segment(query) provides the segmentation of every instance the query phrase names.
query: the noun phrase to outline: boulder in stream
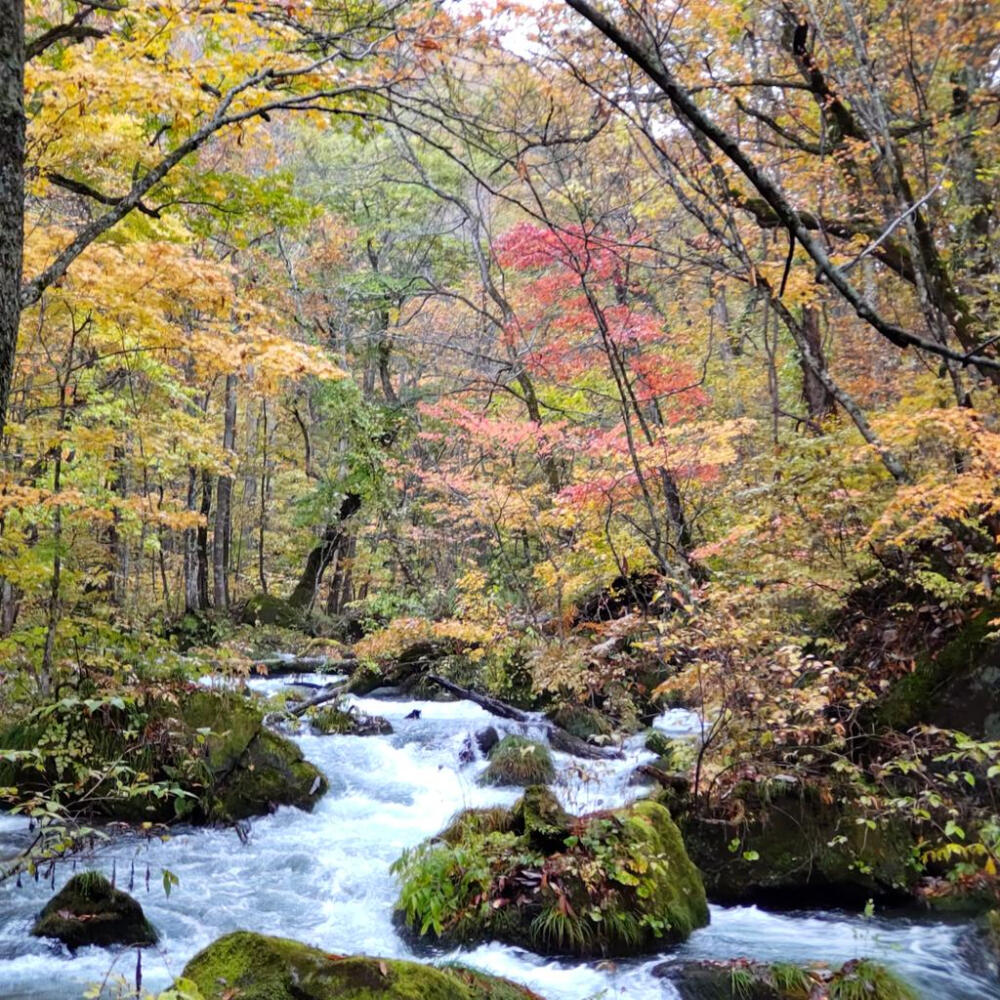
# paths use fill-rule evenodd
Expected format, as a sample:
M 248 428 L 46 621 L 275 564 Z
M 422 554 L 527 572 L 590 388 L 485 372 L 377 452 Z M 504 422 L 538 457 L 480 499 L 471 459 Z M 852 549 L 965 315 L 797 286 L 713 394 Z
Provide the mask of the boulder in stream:
M 508 735 L 494 745 L 488 753 L 489 764 L 479 779 L 480 784 L 500 786 L 524 786 L 549 783 L 555 778 L 555 769 L 550 752 L 545 745 L 516 735 Z
M 310 710 L 307 716 L 311 730 L 318 735 L 349 735 L 360 736 L 393 734 L 393 727 L 384 717 L 374 716 L 329 705 L 323 705 Z
M 565 812 L 548 788 L 533 785 L 510 811 L 501 808 L 470 810 L 458 814 L 444 832 L 403 855 L 392 867 L 403 883 L 397 907 L 397 922 L 414 937 L 426 937 L 448 946 L 496 939 L 546 954 L 570 954 L 584 957 L 641 954 L 684 939 L 710 920 L 700 875 L 687 856 L 678 830 L 664 806 L 646 800 L 625 808 L 575 817 Z
M 832 906 L 863 907 L 869 898 L 892 901 L 909 898 L 918 874 L 914 861 L 917 843 L 907 825 L 899 819 L 869 820 L 859 807 L 842 803 L 820 789 L 793 781 L 773 782 L 746 782 L 735 788 L 728 805 L 737 813 L 703 814 L 692 809 L 686 814 L 676 813 L 688 851 L 702 873 L 709 898 L 720 903 L 754 903 L 767 906 Z
M 176 985 L 179 993 L 198 996 L 203 1000 L 331 1000 L 541 1000 L 534 992 L 508 981 L 455 965 L 439 968 L 408 961 L 331 954 L 298 942 L 239 930 L 221 937 L 190 960 Z
M 916 995 L 906 983 L 884 966 L 866 959 L 849 961 L 835 971 L 828 966 L 819 964 L 806 966 L 792 963 L 764 963 L 741 958 L 723 961 L 706 960 L 663 963 L 653 968 L 653 975 L 670 981 L 682 1000 L 809 1000 L 814 997 L 825 997 L 831 1000 L 916 1000 Z
M 325 777 L 305 759 L 296 744 L 266 728 L 259 708 L 236 693 L 189 687 L 165 692 L 143 703 L 119 698 L 96 702 L 65 698 L 45 714 L 36 714 L 0 734 L 0 749 L 37 750 L 37 759 L 29 764 L 0 763 L 0 785 L 16 787 L 22 794 L 58 794 L 65 803 L 74 805 L 73 795 L 83 795 L 89 817 L 128 822 L 168 822 L 179 819 L 197 823 L 225 823 L 270 812 L 280 804 L 310 809 L 327 789 Z M 91 782 L 123 759 L 159 786 L 152 791 L 109 782 L 98 790 Z M 59 769 L 59 747 L 71 739 L 81 749 L 79 770 Z
M 548 718 L 557 726 L 565 730 L 577 738 L 585 740 L 595 737 L 610 737 L 613 732 L 613 727 L 609 720 L 598 710 L 584 705 L 565 705 L 548 714 Z
M 500 739 L 498 732 L 494 726 L 488 726 L 476 732 L 475 736 L 475 740 L 480 752 L 483 756 L 487 756 Z
M 31 931 L 32 936 L 58 939 L 71 949 L 92 945 L 102 946 L 123 945 L 143 946 L 155 944 L 157 940 L 156 931 L 145 917 L 141 905 L 128 894 L 113 887 L 109 880 L 96 871 L 88 871 L 72 877 L 41 911 Z

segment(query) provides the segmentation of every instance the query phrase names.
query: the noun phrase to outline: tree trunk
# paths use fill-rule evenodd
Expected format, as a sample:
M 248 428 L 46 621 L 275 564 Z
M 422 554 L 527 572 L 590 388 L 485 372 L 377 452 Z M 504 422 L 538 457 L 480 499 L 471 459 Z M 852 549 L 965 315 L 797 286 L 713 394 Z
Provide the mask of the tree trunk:
M 330 564 L 332 571 L 326 608 L 328 614 L 333 615 L 341 614 L 345 605 L 352 600 L 352 579 L 351 572 L 353 559 L 357 548 L 357 536 L 352 532 L 347 535 Z
M 326 569 L 339 554 L 348 536 L 343 528 L 344 522 L 360 509 L 362 499 L 358 494 L 348 493 L 342 502 L 337 521 L 327 524 L 320 544 L 313 548 L 309 554 L 302 576 L 288 600 L 290 605 L 296 608 L 306 609 L 311 606 Z
M 823 421 L 834 413 L 836 408 L 836 400 L 821 377 L 821 373 L 827 369 L 823 351 L 818 309 L 813 306 L 805 306 L 802 312 L 802 329 L 818 370 L 806 360 L 805 355 L 800 353 L 799 360 L 803 375 L 803 398 L 813 427 L 821 427 Z
M 20 316 L 20 290 L 22 270 L 24 202 L 23 166 L 25 146 L 25 122 L 23 96 L 24 52 L 24 15 L 23 0 L 0 0 L 0 432 L 4 425 L 11 388 Z
M 200 513 L 203 520 L 197 530 L 196 547 L 197 569 L 198 609 L 204 610 L 210 607 L 208 584 L 209 573 L 208 568 L 208 520 L 211 513 L 212 493 L 212 478 L 209 470 L 202 470 L 202 495 Z
M 184 602 L 186 612 L 201 610 L 199 599 L 197 547 L 198 528 L 186 528 L 183 535 L 183 556 Z M 192 513 L 195 509 L 195 503 L 197 492 L 197 471 L 192 465 L 188 471 L 188 485 L 186 509 Z
M 217 482 L 217 500 L 213 538 L 213 590 L 215 609 L 222 611 L 229 607 L 228 576 L 230 551 L 232 476 L 219 474 Z M 235 443 L 236 405 L 236 375 L 227 375 L 225 385 L 223 449 L 231 456 Z

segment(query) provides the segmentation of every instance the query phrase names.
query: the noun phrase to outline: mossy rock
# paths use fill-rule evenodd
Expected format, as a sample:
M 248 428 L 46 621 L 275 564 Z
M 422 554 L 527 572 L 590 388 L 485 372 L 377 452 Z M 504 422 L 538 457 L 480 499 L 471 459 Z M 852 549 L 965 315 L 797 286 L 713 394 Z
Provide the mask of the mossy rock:
M 264 728 L 261 712 L 249 701 L 236 693 L 183 688 L 142 705 L 124 702 L 95 710 L 84 701 L 66 699 L 48 716 L 32 718 L 0 735 L 0 748 L 22 750 L 40 747 L 42 759 L 37 767 L 0 765 L 0 784 L 17 787 L 24 794 L 48 792 L 57 782 L 64 790 L 72 785 L 69 773 L 58 771 L 56 757 L 57 746 L 68 739 L 88 748 L 79 785 L 85 794 L 92 792 L 89 775 L 106 770 L 111 762 L 124 760 L 167 792 L 122 794 L 113 786 L 89 798 L 93 805 L 83 812 L 89 817 L 139 823 L 146 821 L 168 823 L 179 818 L 193 823 L 227 822 L 272 811 L 278 804 L 310 809 L 328 787 L 320 771 L 304 760 L 298 745 Z M 72 805 L 74 800 L 64 793 L 63 800 Z M 140 750 L 134 747 L 139 733 Z
M 682 1000 L 806 1000 L 820 996 L 835 1000 L 916 1000 L 916 995 L 906 983 L 884 966 L 869 960 L 851 960 L 835 971 L 824 965 L 801 966 L 793 963 L 767 963 L 736 959 L 725 961 L 706 960 L 665 964 L 653 968 L 653 975 L 670 981 Z
M 563 706 L 548 715 L 554 724 L 580 739 L 589 739 L 593 737 L 610 736 L 613 732 L 613 727 L 609 720 L 596 709 L 585 706 Z
M 879 699 L 873 710 L 874 721 L 879 725 L 904 730 L 921 723 L 959 730 L 979 739 L 1000 740 L 1000 641 L 988 637 L 998 629 L 991 622 L 1000 616 L 1000 605 L 994 604 L 982 609 L 962 627 L 956 636 L 934 654 L 917 657 L 913 670 L 894 683 L 887 694 Z
M 31 931 L 32 936 L 58 939 L 72 949 L 93 945 L 106 947 L 116 945 L 146 946 L 155 944 L 158 938 L 155 930 L 145 917 L 141 905 L 128 894 L 113 887 L 109 880 L 98 872 L 88 871 L 72 877 L 41 911 Z
M 403 881 L 396 920 L 411 936 L 428 938 L 447 946 L 497 940 L 548 954 L 570 954 L 583 957 L 641 954 L 687 938 L 693 930 L 708 923 L 709 915 L 700 875 L 687 856 L 679 832 L 664 807 L 646 800 L 627 808 L 575 818 L 566 813 L 545 787 L 531 787 L 505 818 L 500 810 L 471 810 L 458 815 L 442 834 L 402 856 L 393 868 Z
M 649 729 L 644 742 L 645 749 L 657 755 L 658 758 L 665 760 L 672 760 L 677 746 L 677 740 L 656 729 Z
M 799 785 L 745 783 L 730 800 L 740 804 L 741 819 L 736 823 L 723 816 L 689 813 L 678 818 L 689 853 L 702 872 L 709 899 L 722 903 L 755 903 L 767 906 L 863 906 L 869 898 L 895 902 L 911 896 L 919 873 L 914 862 L 916 844 L 912 833 L 902 820 L 878 820 L 871 827 L 860 809 L 831 800 L 817 789 Z
M 243 624 L 258 626 L 277 626 L 287 628 L 297 628 L 302 626 L 304 618 L 302 611 L 286 600 L 271 594 L 258 593 L 250 597 L 245 604 L 241 618 Z
M 479 779 L 479 784 L 501 786 L 524 786 L 549 783 L 555 778 L 555 769 L 550 752 L 545 745 L 511 734 L 500 740 L 489 752 L 489 764 Z
M 458 967 L 437 968 L 408 961 L 331 954 L 298 942 L 239 930 L 221 938 L 193 957 L 184 969 L 176 988 L 206 1000 L 321 1000 L 541 1000 L 530 990 L 499 978 Z
M 311 711 L 307 717 L 311 730 L 318 735 L 350 735 L 361 736 L 390 734 L 394 731 L 388 720 L 378 716 L 370 716 L 363 713 L 343 709 L 333 706 L 321 706 Z

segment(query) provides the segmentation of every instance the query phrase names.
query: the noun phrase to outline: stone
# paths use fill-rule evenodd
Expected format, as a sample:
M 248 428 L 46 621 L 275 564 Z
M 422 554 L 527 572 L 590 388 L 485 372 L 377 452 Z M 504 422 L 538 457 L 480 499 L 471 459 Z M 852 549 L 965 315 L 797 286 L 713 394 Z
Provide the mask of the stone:
M 709 923 L 709 912 L 700 875 L 686 854 L 680 834 L 666 809 L 653 801 L 643 801 L 626 808 L 579 817 L 568 815 L 545 786 L 532 786 L 510 811 L 499 808 L 464 811 L 437 837 L 404 854 L 393 867 L 403 883 L 397 907 L 397 924 L 413 939 L 427 938 L 446 947 L 496 940 L 548 954 L 610 957 L 645 953 L 685 939 L 696 928 Z
M 113 887 L 107 878 L 95 871 L 88 871 L 72 877 L 41 911 L 31 931 L 32 936 L 58 939 L 71 949 L 94 945 L 106 947 L 116 945 L 148 946 L 157 943 L 157 934 L 145 917 L 141 905 L 126 893 Z
M 191 959 L 175 986 L 178 992 L 197 995 L 203 1000 L 340 1000 L 541 1000 L 534 992 L 503 979 L 454 965 L 439 968 L 410 961 L 331 954 L 292 940 L 266 936 L 238 930 L 219 939 Z

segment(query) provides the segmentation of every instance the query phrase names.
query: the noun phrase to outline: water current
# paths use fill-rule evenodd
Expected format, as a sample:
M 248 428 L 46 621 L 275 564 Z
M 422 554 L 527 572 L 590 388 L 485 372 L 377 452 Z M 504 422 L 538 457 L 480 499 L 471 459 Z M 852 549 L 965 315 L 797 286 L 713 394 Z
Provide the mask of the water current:
M 360 710 L 389 718 L 395 730 L 391 736 L 300 736 L 298 740 L 306 756 L 326 774 L 331 788 L 311 814 L 288 808 L 255 820 L 244 844 L 233 829 L 174 829 L 166 841 L 131 836 L 115 839 L 84 863 L 116 876 L 118 886 L 132 889 L 160 934 L 160 944 L 143 955 L 143 987 L 154 991 L 168 986 L 190 957 L 221 934 L 240 928 L 295 938 L 335 952 L 419 959 L 393 929 L 392 912 L 398 889 L 389 867 L 402 851 L 441 829 L 453 813 L 464 807 L 514 802 L 517 791 L 479 787 L 475 780 L 485 763 L 460 764 L 460 751 L 467 736 L 486 726 L 531 733 L 532 726 L 496 719 L 472 703 L 411 701 L 389 696 L 352 699 Z M 767 960 L 839 962 L 864 955 L 885 962 L 907 978 L 924 1000 L 987 1000 L 1000 997 L 998 981 L 979 965 L 969 923 L 919 915 L 863 916 L 834 911 L 769 913 L 753 907 L 712 907 L 710 926 L 695 932 L 686 944 L 657 956 L 618 962 L 556 960 L 492 942 L 460 953 L 433 955 L 432 960 L 454 960 L 524 983 L 549 1000 L 672 1000 L 677 992 L 650 972 L 663 959 L 753 957 Z M 105 980 L 111 996 L 116 976 L 133 981 L 136 953 L 84 948 L 73 955 L 56 943 L 28 936 L 32 920 L 53 892 L 48 880 L 0 884 L 0 1000 L 74 1000 Z M 653 758 L 634 737 L 621 761 L 584 762 L 557 753 L 557 791 L 565 806 L 575 812 L 620 805 L 643 792 L 627 781 L 636 764 Z M 23 819 L 0 815 L 0 859 L 13 853 L 28 835 Z M 670 735 L 690 735 L 698 725 L 692 714 L 673 710 L 655 723 Z M 168 897 L 161 886 L 163 868 L 180 880 Z M 252 681 L 257 690 L 274 691 L 289 679 Z M 71 876 L 70 864 L 55 868 L 56 890 Z

